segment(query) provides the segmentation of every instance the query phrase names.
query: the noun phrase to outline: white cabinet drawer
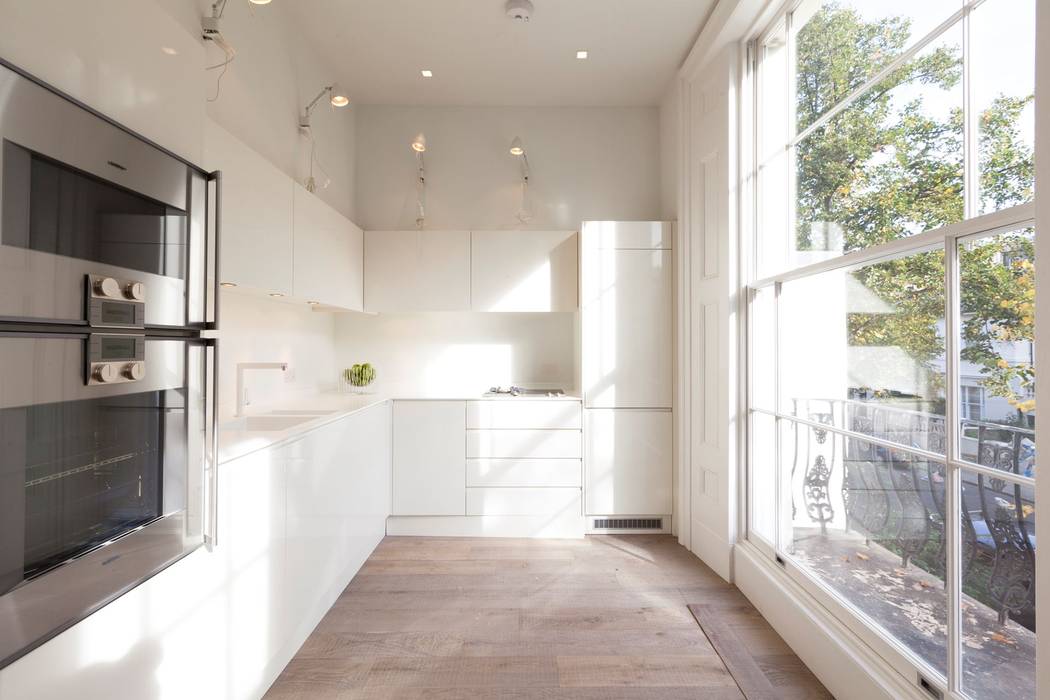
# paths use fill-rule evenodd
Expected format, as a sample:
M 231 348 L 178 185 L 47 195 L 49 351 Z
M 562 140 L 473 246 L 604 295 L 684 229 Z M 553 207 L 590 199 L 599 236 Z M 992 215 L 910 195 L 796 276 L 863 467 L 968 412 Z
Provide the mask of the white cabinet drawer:
M 466 487 L 582 487 L 582 460 L 576 459 L 468 459 L 466 471 Z
M 582 459 L 582 440 L 580 431 L 568 430 L 467 430 L 466 455 L 467 459 L 484 458 L 555 458 Z
M 467 515 L 550 515 L 581 512 L 581 491 L 577 488 L 467 488 Z
M 475 401 L 467 402 L 467 429 L 559 429 L 580 430 L 582 426 L 582 414 L 580 402 L 558 400 L 501 399 L 503 400 Z

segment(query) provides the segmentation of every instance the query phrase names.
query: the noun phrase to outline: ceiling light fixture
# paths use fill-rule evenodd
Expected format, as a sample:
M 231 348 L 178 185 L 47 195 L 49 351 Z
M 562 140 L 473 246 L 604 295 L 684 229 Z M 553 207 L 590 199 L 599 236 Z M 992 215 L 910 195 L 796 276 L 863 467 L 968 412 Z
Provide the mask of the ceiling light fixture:
M 431 78 L 433 77 L 433 73 L 431 70 L 427 69 L 422 69 L 421 72 L 422 77 L 427 78 Z
M 310 125 L 310 113 L 323 96 L 328 95 L 330 104 L 335 107 L 344 107 L 348 105 L 350 101 L 348 93 L 341 89 L 338 84 L 333 84 L 323 88 L 313 100 L 308 103 L 300 117 L 299 125 L 301 129 L 309 129 Z
M 167 46 L 162 46 L 161 51 L 165 54 L 171 56 L 177 55 L 178 51 L 174 48 Z
M 249 0 L 252 4 L 259 5 L 265 5 L 270 4 L 271 0 Z
M 417 201 L 417 215 L 416 222 L 417 228 L 422 229 L 425 222 L 425 210 L 426 184 L 424 154 L 427 148 L 426 138 L 423 133 L 419 133 L 411 143 L 411 147 L 417 159 L 417 179 L 416 183 Z
M 220 287 L 227 288 L 232 288 L 237 287 L 237 284 L 232 282 L 227 282 L 223 281 L 225 282 L 220 282 Z
M 269 293 L 269 296 L 273 298 L 283 298 L 285 295 L 282 293 Z
M 512 141 L 509 149 L 510 155 L 521 159 L 521 202 L 517 217 L 520 223 L 526 223 L 531 220 L 531 216 L 528 205 L 528 190 L 530 175 L 530 170 L 526 150 L 520 137 L 516 136 Z
M 315 306 L 320 305 L 320 301 L 311 300 L 307 300 L 306 303 L 308 305 Z
M 582 60 L 588 59 L 589 55 L 587 50 L 578 50 L 576 53 L 576 58 Z
M 533 3 L 529 0 L 508 0 L 505 5 L 506 14 L 513 20 L 520 23 L 526 23 L 530 22 L 534 9 Z

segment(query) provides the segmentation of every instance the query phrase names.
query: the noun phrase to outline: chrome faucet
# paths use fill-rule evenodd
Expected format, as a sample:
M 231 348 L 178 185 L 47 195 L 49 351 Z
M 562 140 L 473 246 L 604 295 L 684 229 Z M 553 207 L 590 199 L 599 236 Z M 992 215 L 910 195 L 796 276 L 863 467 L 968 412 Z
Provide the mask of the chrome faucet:
M 244 407 L 250 403 L 247 399 L 246 392 L 244 385 L 244 374 L 246 370 L 279 370 L 283 372 L 288 369 L 288 364 L 283 362 L 248 362 L 236 364 L 237 374 L 236 388 L 237 394 L 235 417 L 240 417 L 244 415 Z

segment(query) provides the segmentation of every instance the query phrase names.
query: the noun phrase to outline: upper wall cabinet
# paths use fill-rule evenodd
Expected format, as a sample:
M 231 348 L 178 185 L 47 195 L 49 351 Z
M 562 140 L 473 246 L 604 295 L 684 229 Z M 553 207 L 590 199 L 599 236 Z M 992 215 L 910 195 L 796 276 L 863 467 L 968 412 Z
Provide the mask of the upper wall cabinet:
M 338 308 L 359 311 L 363 309 L 363 231 L 305 188 L 295 182 L 293 204 L 293 294 L 297 298 Z
M 222 193 L 221 280 L 255 290 L 291 295 L 293 291 L 293 181 L 267 160 L 209 119 L 205 141 L 205 165 L 209 170 L 222 170 Z
M 526 312 L 574 311 L 578 308 L 578 235 L 572 231 L 513 231 L 474 231 L 471 235 L 471 309 L 475 311 Z
M 470 311 L 470 233 L 466 231 L 447 231 L 413 230 L 409 231 L 366 231 L 365 236 L 365 258 L 364 309 L 370 312 Z

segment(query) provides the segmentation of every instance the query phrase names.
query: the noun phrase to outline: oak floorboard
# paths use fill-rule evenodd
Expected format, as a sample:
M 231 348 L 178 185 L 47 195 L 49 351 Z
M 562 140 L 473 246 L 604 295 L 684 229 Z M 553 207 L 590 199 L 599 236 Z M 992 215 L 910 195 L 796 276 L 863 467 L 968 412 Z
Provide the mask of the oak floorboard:
M 577 540 L 387 537 L 380 544 L 266 694 L 267 700 L 533 700 L 745 700 L 745 695 L 687 606 L 692 602 L 704 604 L 739 645 L 754 645 L 753 668 L 784 687 L 784 698 L 807 698 L 812 674 L 774 637 L 741 593 L 666 535 L 589 537 Z

